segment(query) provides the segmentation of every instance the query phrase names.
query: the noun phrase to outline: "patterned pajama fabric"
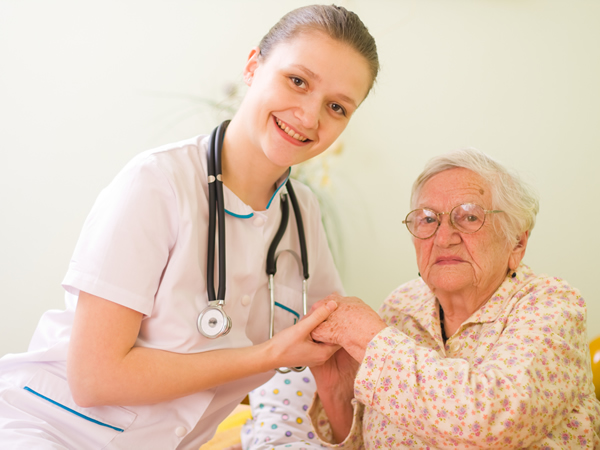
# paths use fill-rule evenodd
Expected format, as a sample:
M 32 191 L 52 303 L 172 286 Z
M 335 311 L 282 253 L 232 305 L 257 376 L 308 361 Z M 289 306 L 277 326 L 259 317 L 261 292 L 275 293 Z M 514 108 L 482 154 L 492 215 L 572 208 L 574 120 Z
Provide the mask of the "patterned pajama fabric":
M 528 266 L 521 264 L 514 278 L 508 276 L 490 300 L 469 318 L 444 345 L 441 336 L 437 299 L 420 278 L 398 287 L 384 302 L 379 314 L 389 326 L 377 335 L 369 344 L 355 382 L 354 421 L 351 433 L 342 444 L 333 445 L 328 421 L 317 396 L 311 407 L 310 417 L 320 439 L 330 448 L 359 449 L 405 448 L 426 449 L 600 449 L 600 404 L 594 395 L 586 323 L 586 305 L 578 291 L 559 278 L 535 275 Z

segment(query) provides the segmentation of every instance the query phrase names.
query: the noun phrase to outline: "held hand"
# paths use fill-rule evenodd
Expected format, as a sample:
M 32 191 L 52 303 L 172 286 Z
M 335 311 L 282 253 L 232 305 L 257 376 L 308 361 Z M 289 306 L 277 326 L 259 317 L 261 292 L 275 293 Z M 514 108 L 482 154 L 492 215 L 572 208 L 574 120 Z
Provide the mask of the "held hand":
M 286 367 L 311 366 L 318 366 L 326 362 L 340 347 L 326 343 L 318 343 L 312 340 L 311 333 L 316 327 L 323 323 L 337 307 L 336 303 L 332 301 L 330 302 L 324 302 L 318 307 L 311 310 L 311 314 L 306 316 L 298 323 L 275 334 L 271 340 L 264 343 L 268 346 L 267 353 L 268 357 L 272 362 L 273 368 Z
M 353 409 L 351 401 L 354 397 L 354 381 L 358 370 L 359 364 L 354 358 L 347 353 L 345 349 L 341 348 L 326 362 L 322 365 L 317 367 L 311 367 L 311 371 L 314 375 L 317 386 L 318 393 L 332 428 L 335 442 L 339 443 L 343 441 L 349 433 L 352 425 L 353 417 Z
M 360 363 L 363 358 L 366 347 L 373 337 L 387 326 L 373 309 L 357 297 L 343 297 L 337 294 L 332 294 L 314 305 L 312 309 L 322 307 L 322 303 L 329 303 L 333 300 L 337 303 L 338 307 L 325 321 L 314 329 L 311 335 L 315 341 L 343 346 L 349 354 Z
M 354 396 L 354 380 L 359 367 L 359 363 L 341 347 L 333 356 L 322 365 L 310 368 L 315 378 L 321 399 L 326 395 L 349 402 Z

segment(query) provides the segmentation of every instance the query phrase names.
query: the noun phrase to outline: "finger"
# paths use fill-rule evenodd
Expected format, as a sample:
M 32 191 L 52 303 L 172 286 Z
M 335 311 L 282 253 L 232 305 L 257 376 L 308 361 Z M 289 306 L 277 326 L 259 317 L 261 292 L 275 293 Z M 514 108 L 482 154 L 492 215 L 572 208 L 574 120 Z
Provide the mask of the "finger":
M 315 310 L 322 306 L 322 301 L 320 301 L 312 305 L 310 309 L 307 313 L 303 318 L 306 317 L 310 316 Z
M 318 308 L 309 315 L 305 316 L 304 319 L 297 324 L 299 326 L 303 326 L 307 332 L 311 331 L 321 323 L 326 320 L 329 316 L 337 307 L 337 303 L 333 301 L 330 301 Z

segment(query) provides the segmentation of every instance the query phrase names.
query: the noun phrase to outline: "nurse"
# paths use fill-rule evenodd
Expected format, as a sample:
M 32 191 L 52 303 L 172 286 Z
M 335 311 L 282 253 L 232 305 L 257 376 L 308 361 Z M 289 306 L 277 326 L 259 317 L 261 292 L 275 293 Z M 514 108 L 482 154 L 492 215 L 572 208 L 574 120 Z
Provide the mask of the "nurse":
M 243 72 L 248 92 L 226 131 L 222 153 L 226 234 L 227 288 L 225 312 L 232 318 L 233 327 L 227 336 L 209 340 L 197 331 L 197 315 L 208 306 L 206 275 L 208 223 L 207 136 L 201 136 L 142 153 L 133 159 L 101 193 L 85 223 L 63 284 L 66 291 L 66 310 L 47 312 L 41 319 L 27 353 L 7 355 L 0 360 L 0 441 L 5 448 L 100 449 L 196 449 L 213 435 L 216 427 L 249 391 L 267 381 L 278 367 L 322 365 L 338 348 L 311 341 L 310 331 L 329 316 L 336 304 L 327 305 L 294 326 L 301 310 L 302 280 L 295 259 L 285 252 L 278 262 L 275 336 L 269 340 L 269 297 L 265 269 L 266 253 L 281 221 L 280 197 L 292 166 L 322 153 L 340 135 L 374 83 L 379 67 L 374 39 L 357 16 L 342 7 L 317 5 L 300 8 L 285 15 L 250 53 Z M 322 228 L 317 199 L 305 186 L 293 181 L 305 227 L 309 261 L 308 306 L 335 291 L 343 291 Z M 278 247 L 301 254 L 293 217 Z

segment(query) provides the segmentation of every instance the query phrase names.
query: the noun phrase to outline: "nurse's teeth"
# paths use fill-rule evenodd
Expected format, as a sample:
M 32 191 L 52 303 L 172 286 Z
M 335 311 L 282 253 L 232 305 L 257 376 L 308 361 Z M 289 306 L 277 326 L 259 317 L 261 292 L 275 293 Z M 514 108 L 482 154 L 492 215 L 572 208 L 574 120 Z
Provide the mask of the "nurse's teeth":
M 308 139 L 295 132 L 278 119 L 276 117 L 276 122 L 281 129 L 290 136 L 296 139 L 297 140 L 304 142 Z

